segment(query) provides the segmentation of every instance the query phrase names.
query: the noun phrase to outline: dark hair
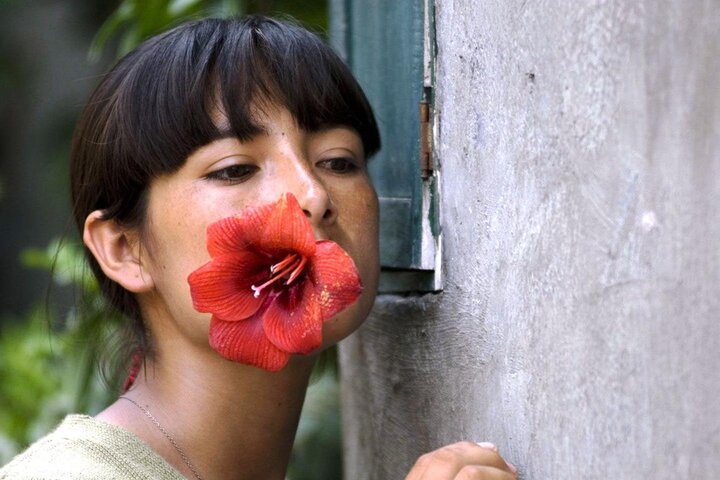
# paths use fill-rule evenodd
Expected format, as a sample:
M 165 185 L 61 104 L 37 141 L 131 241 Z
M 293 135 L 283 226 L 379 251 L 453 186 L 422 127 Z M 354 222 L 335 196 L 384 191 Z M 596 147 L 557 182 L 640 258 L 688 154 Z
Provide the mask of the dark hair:
M 362 139 L 366 156 L 370 157 L 380 149 L 380 138 L 371 107 L 360 87 L 340 58 L 314 34 L 292 23 L 258 16 L 239 18 L 202 20 L 180 26 L 146 41 L 118 62 L 94 91 L 78 123 L 72 145 L 70 175 L 74 218 L 81 233 L 86 218 L 92 211 L 103 210 L 103 219 L 113 219 L 123 226 L 140 227 L 144 219 L 147 191 L 152 179 L 178 170 L 194 150 L 219 138 L 230 136 L 245 140 L 260 132 L 250 110 L 267 101 L 287 107 L 302 129 L 313 132 L 328 126 L 344 125 L 354 128 Z M 145 353 L 149 344 L 137 301 L 133 295 L 105 276 L 87 247 L 85 253 L 103 293 L 111 305 L 131 320 L 135 345 L 130 347 Z M 222 127 L 216 123 L 220 112 L 228 122 Z

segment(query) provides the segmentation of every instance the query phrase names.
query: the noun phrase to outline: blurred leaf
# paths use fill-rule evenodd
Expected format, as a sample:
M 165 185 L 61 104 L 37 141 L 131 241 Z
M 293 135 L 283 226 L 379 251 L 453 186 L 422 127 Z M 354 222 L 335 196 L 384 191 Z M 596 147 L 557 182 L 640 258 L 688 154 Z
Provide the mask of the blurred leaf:
M 29 268 L 41 269 L 46 270 L 50 270 L 52 263 L 52 259 L 49 258 L 45 250 L 34 248 L 29 248 L 22 251 L 21 254 L 20 260 L 23 265 Z
M 127 1 L 123 1 L 111 16 L 103 23 L 92 41 L 89 51 L 89 59 L 94 62 L 99 60 L 104 49 L 109 40 L 127 23 L 132 20 L 132 5 Z
M 66 313 L 60 322 L 58 313 L 41 304 L 30 311 L 23 322 L 2 322 L 0 332 L 0 396 L 3 400 L 3 407 L 0 411 L 0 464 L 4 464 L 14 455 L 31 442 L 50 431 L 69 412 L 97 412 L 107 406 L 116 395 L 117 388 L 108 389 L 101 378 L 97 365 L 108 344 L 106 340 L 116 336 L 121 324 L 119 316 L 112 313 L 102 298 L 97 284 L 86 265 L 80 245 L 55 239 L 44 249 L 30 248 L 22 252 L 21 261 L 25 266 L 51 272 L 53 283 L 58 286 L 73 286 L 84 293 L 77 305 Z
M 0 350 L 2 357 L 0 364 L 0 385 L 3 401 L 3 409 L 0 409 L 0 430 L 17 445 L 23 445 L 31 441 L 30 430 L 44 406 L 43 400 L 47 400 L 54 392 L 60 390 L 59 373 L 57 367 L 58 352 L 53 350 L 50 344 L 45 316 L 40 309 L 36 309 L 30 313 L 27 323 L 14 326 L 5 323 L 0 338 Z
M 198 12 L 202 8 L 204 1 L 202 0 L 173 0 L 170 4 L 167 10 L 170 18 L 179 18 L 189 14 Z
M 126 54 L 146 39 L 186 20 L 197 17 L 204 13 L 208 15 L 223 17 L 244 13 L 244 0 L 123 0 L 113 14 L 105 21 L 96 34 L 89 51 L 89 57 L 91 61 L 97 61 L 108 46 L 111 41 L 117 41 L 116 56 L 120 57 Z
M 246 10 L 246 2 L 241 0 L 219 0 L 209 7 L 209 15 L 223 18 L 231 16 L 235 16 L 244 14 Z
M 334 480 L 342 477 L 341 423 L 339 409 L 339 388 L 337 380 L 332 371 L 326 371 L 308 390 L 295 441 L 287 474 L 288 480 Z
M 53 239 L 45 250 L 34 248 L 25 249 L 21 253 L 20 260 L 23 265 L 29 268 L 51 271 L 54 283 L 59 286 L 74 286 L 87 293 L 95 293 L 99 291 L 97 283 L 85 261 L 82 247 L 75 243 L 65 242 L 60 239 Z

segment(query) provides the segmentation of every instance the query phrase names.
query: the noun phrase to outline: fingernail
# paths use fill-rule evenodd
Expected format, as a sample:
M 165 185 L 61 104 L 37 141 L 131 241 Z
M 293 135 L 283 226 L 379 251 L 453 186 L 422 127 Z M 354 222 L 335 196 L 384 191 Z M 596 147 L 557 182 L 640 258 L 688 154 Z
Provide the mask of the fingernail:
M 480 447 L 496 451 L 498 450 L 496 445 L 490 442 L 477 442 L 477 443 Z
M 508 466 L 514 475 L 515 474 L 517 473 L 517 469 L 512 463 L 506 462 Z

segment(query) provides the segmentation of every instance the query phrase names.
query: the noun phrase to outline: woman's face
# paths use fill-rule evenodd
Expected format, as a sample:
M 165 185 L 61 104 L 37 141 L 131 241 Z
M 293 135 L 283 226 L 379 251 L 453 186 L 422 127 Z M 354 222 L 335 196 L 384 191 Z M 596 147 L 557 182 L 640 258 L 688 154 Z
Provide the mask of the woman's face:
M 213 222 L 238 213 L 246 207 L 276 202 L 285 191 L 294 194 L 309 218 L 317 239 L 329 239 L 336 242 L 351 255 L 359 271 L 364 287 L 362 295 L 355 304 L 324 324 L 323 339 L 325 346 L 335 343 L 356 329 L 368 314 L 374 300 L 379 272 L 378 249 L 378 201 L 367 171 L 361 139 L 353 129 L 337 128 L 311 133 L 300 129 L 286 108 L 266 108 L 258 120 L 265 132 L 246 142 L 231 138 L 217 140 L 196 150 L 177 172 L 153 180 L 149 190 L 147 215 L 142 237 L 142 262 L 152 278 L 154 289 L 138 297 L 144 314 L 154 335 L 170 335 L 169 329 L 198 345 L 206 346 L 210 314 L 199 313 L 193 309 L 187 276 L 210 259 L 206 246 L 206 229 Z

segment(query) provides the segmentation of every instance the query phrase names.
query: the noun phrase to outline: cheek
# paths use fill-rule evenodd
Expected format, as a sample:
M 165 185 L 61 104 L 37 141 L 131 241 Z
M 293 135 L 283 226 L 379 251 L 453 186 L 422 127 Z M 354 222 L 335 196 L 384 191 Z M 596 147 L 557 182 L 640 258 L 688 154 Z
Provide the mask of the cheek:
M 377 285 L 377 277 L 379 274 L 379 229 L 378 206 L 376 197 L 373 197 L 373 201 L 369 203 L 368 208 L 369 212 L 366 223 L 361 227 L 360 232 L 362 236 L 360 247 L 365 257 L 363 263 L 367 269 L 368 281 L 372 280 L 373 285 Z
M 379 273 L 378 232 L 378 199 L 373 189 L 370 187 L 365 190 L 354 189 L 353 195 L 346 198 L 348 210 L 340 209 L 340 226 L 341 232 L 335 240 L 352 256 L 363 282 L 363 293 L 356 303 L 333 319 L 324 325 L 324 345 L 328 346 L 344 338 L 358 328 L 369 313 L 374 302 L 378 285 Z
M 377 270 L 378 256 L 378 246 L 379 212 L 377 196 L 371 184 L 364 182 L 355 188 L 346 190 L 342 196 L 336 196 L 338 211 L 338 231 L 335 240 L 352 256 L 359 269 L 371 269 L 367 273 Z
M 167 184 L 161 183 L 151 194 L 148 212 L 148 225 L 153 256 L 162 262 L 164 268 L 173 268 L 177 273 L 183 271 L 188 274 L 210 260 L 206 247 L 206 233 L 208 225 L 223 217 L 234 213 L 236 209 L 227 198 L 220 196 L 215 190 L 204 188 L 202 184 L 178 181 L 174 183 L 168 180 Z
M 356 240 L 354 247 L 358 249 L 357 254 L 366 263 L 375 270 L 379 270 L 379 260 L 378 256 L 379 242 L 379 204 L 377 196 L 371 185 L 367 185 L 365 193 L 356 197 L 356 204 L 350 214 L 353 219 L 352 226 Z
M 143 303 L 151 331 L 158 335 L 166 335 L 170 331 L 175 331 L 200 345 L 207 344 L 207 334 L 210 315 L 194 310 L 190 288 L 187 279 L 190 273 L 209 261 L 210 257 L 206 250 L 204 232 L 197 232 L 198 228 L 190 228 L 193 218 L 179 219 L 166 215 L 162 220 L 158 219 L 155 223 L 147 250 L 148 255 L 149 271 L 154 281 L 154 291 Z
M 205 229 L 197 226 L 202 224 L 202 220 L 194 218 L 192 214 L 177 215 L 175 211 L 167 211 L 162 215 L 154 217 L 153 223 L 149 224 L 146 246 L 148 265 L 160 293 L 175 296 L 171 288 L 184 287 L 179 290 L 185 291 L 187 275 L 211 259 L 205 247 Z M 184 212 L 188 210 L 177 209 Z

